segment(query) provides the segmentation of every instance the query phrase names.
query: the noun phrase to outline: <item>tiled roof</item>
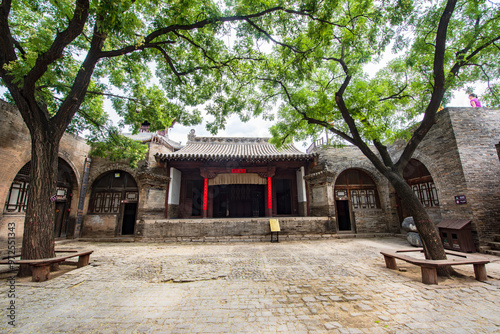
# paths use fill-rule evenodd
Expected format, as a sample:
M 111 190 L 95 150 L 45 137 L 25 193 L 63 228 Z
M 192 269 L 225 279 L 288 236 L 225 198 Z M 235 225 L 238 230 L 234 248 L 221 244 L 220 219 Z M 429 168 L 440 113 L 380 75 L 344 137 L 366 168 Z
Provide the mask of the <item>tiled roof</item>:
M 300 151 L 292 145 L 285 145 L 282 149 L 278 149 L 270 143 L 268 138 L 219 137 L 200 137 L 190 136 L 187 145 L 178 151 L 170 153 L 156 155 L 157 159 L 162 161 L 183 160 L 189 160 L 193 161 L 198 160 L 208 161 L 229 160 L 242 160 L 259 162 L 260 161 L 278 161 L 307 160 L 311 159 L 316 155 L 305 153 Z

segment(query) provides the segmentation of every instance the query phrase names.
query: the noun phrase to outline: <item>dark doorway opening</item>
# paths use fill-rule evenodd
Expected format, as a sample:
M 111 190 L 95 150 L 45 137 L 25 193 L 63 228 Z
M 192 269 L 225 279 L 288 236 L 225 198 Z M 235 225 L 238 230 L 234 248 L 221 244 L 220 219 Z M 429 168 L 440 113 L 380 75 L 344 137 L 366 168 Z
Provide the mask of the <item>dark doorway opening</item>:
M 264 185 L 246 184 L 238 184 L 234 185 L 221 185 L 213 186 L 213 218 L 230 217 L 261 217 L 265 216 L 264 201 L 264 193 L 266 189 Z
M 202 216 L 203 196 L 203 189 L 204 187 L 203 180 L 194 180 L 192 181 L 188 181 L 188 187 L 187 196 L 189 196 L 192 204 L 191 216 Z
M 276 212 L 278 215 L 287 214 L 292 214 L 291 197 L 291 181 L 288 179 L 276 179 L 275 182 L 276 204 Z
M 126 203 L 124 209 L 123 221 L 122 226 L 122 235 L 133 235 L 134 233 L 135 223 L 136 217 L 137 203 Z
M 55 215 L 54 236 L 57 238 L 62 237 L 66 237 L 66 202 L 56 202 Z
M 347 200 L 337 200 L 336 203 L 337 209 L 337 213 L 338 227 L 339 231 L 350 231 L 352 230 L 352 226 L 350 216 L 349 205 L 349 201 Z

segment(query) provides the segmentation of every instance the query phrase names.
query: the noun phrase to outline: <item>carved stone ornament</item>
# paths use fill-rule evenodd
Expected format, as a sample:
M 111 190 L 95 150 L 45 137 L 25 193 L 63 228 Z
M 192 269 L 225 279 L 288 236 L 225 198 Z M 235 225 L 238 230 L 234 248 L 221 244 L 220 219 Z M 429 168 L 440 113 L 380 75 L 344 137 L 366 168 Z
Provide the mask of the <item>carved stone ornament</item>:
M 195 135 L 195 130 L 193 129 L 191 129 L 188 135 L 188 141 L 194 141 L 196 136 Z
M 170 182 L 171 178 L 167 176 L 149 172 L 147 171 L 143 171 L 145 172 L 141 172 L 137 173 L 137 177 L 141 182 L 142 183 L 146 185 L 165 185 Z
M 324 170 L 319 172 L 307 175 L 304 176 L 304 179 L 309 182 L 314 181 L 320 181 L 333 182 L 336 174 L 331 171 L 327 170 Z

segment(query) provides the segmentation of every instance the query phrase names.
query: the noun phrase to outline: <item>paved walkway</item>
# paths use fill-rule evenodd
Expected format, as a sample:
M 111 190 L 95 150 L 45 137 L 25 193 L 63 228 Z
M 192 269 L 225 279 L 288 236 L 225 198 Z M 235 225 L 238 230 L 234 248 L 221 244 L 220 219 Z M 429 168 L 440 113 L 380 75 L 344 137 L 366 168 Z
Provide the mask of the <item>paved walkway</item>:
M 102 243 L 72 242 L 62 247 L 95 250 L 89 266 L 71 271 L 43 283 L 16 280 L 15 298 L 8 298 L 9 287 L 5 278 L 0 281 L 1 333 L 308 333 L 500 333 L 500 257 L 488 256 L 494 262 L 486 266 L 491 279 L 486 282 L 474 281 L 472 266 L 456 267 L 467 277 L 443 280 L 436 286 L 422 285 L 418 268 L 401 262 L 404 271 L 393 271 L 385 268 L 380 249 L 409 247 L 404 240 L 396 238 L 378 239 L 354 239 L 269 243 L 174 244 Z M 7 309 L 11 300 L 15 301 L 15 328 L 8 324 Z

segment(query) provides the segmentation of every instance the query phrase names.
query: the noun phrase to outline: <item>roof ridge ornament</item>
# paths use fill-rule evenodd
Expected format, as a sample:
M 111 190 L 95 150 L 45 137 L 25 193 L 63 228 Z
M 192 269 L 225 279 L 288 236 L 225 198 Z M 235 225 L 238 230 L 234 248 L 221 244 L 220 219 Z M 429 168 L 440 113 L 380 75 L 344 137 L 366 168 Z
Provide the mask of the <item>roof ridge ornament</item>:
M 196 137 L 195 134 L 195 130 L 193 129 L 191 129 L 188 135 L 188 142 L 193 141 L 194 141 Z

